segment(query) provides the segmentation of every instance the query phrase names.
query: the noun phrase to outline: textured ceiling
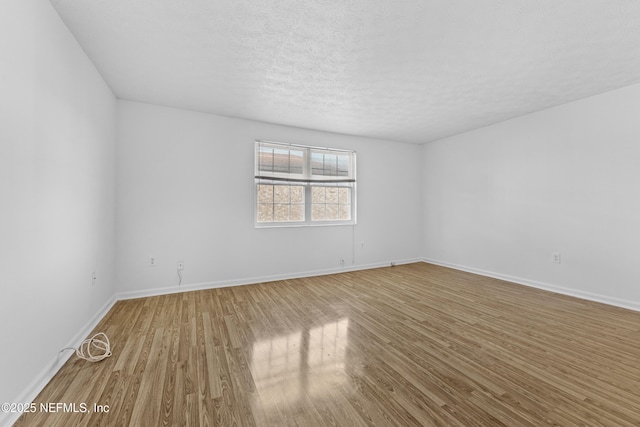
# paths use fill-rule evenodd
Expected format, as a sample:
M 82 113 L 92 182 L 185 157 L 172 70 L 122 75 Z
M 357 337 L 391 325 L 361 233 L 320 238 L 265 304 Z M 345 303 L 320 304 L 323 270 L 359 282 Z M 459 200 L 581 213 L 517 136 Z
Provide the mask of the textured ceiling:
M 301 127 L 399 141 L 422 143 L 613 89 L 640 82 L 640 1 L 634 0 L 308 0 L 50 0 L 56 10 L 119 98 Z

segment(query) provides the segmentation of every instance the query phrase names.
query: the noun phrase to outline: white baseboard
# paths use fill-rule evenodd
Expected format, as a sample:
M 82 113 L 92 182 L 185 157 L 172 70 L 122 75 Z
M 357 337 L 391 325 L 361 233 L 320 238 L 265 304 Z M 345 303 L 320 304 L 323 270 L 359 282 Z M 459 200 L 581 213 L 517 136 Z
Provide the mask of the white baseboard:
M 122 300 L 154 296 L 199 290 L 219 288 L 254 284 L 308 277 L 318 276 L 370 269 L 390 266 L 391 264 L 400 265 L 424 261 L 420 258 L 400 260 L 376 263 L 347 266 L 339 268 L 335 268 L 283 274 L 266 276 L 252 277 L 238 279 L 187 284 L 176 286 L 136 291 L 118 293 L 115 297 L 118 300 Z
M 47 365 L 42 370 L 25 390 L 11 402 L 29 403 L 34 401 L 37 396 L 44 388 L 67 360 L 75 353 L 70 350 L 58 354 L 56 358 Z M 113 306 L 117 300 L 113 295 L 96 313 L 76 334 L 68 343 L 65 347 L 70 347 L 77 348 L 103 318 Z M 4 413 L 0 412 L 0 426 L 10 426 L 17 421 L 22 414 L 20 413 Z
M 503 274 L 471 267 L 456 264 L 434 259 L 427 258 L 423 258 L 422 261 L 428 263 L 442 266 L 458 270 L 503 280 L 526 286 L 532 287 L 582 299 L 596 302 L 640 312 L 640 302 L 630 301 L 618 298 L 555 285 L 528 279 Z

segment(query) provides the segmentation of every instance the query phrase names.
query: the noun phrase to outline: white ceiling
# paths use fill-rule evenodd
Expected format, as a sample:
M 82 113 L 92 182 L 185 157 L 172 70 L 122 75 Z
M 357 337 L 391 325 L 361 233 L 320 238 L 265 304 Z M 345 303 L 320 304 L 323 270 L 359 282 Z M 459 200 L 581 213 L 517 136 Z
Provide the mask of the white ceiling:
M 120 98 L 287 125 L 406 142 L 423 143 L 577 99 L 640 82 L 640 0 L 168 0 L 50 0 L 55 8 L 115 93 Z

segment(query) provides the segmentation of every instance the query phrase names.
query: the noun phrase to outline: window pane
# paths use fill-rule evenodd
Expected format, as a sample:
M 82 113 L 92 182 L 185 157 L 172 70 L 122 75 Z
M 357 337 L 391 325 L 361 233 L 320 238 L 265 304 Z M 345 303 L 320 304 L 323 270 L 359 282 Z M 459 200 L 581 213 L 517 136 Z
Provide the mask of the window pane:
M 304 187 L 302 186 L 292 186 L 291 185 L 290 190 L 291 203 L 303 203 L 304 201 Z
M 281 149 L 274 149 L 273 160 L 274 160 L 273 167 L 273 172 L 285 173 L 289 173 L 289 150 Z
M 324 157 L 322 153 L 315 152 L 311 152 L 311 160 L 312 174 L 315 175 L 323 175 L 324 173 Z
M 326 205 L 326 220 L 337 220 L 338 218 L 338 204 L 328 203 Z
M 273 203 L 273 185 L 258 185 L 258 203 Z
M 280 185 L 276 185 L 275 187 L 274 185 L 274 197 L 273 199 L 274 203 L 288 203 L 290 202 L 289 193 L 289 186 Z
M 337 166 L 337 155 L 318 152 L 312 152 L 312 175 L 327 176 L 336 176 Z
M 338 155 L 337 158 L 337 175 L 340 176 L 349 176 L 349 164 L 350 164 L 348 155 Z
M 273 220 L 273 204 L 259 204 L 258 207 L 257 221 L 260 222 L 272 222 Z
M 325 188 L 323 187 L 312 187 L 312 203 L 324 203 L 325 201 Z
M 304 205 L 302 204 L 292 204 L 290 207 L 290 220 L 293 221 L 304 221 Z
M 340 204 L 342 205 L 339 205 L 338 219 L 341 220 L 350 220 L 351 218 L 350 211 L 350 205 L 346 205 Z
M 295 174 L 303 174 L 303 168 L 304 156 L 303 151 L 297 150 L 290 150 L 290 173 Z
M 321 221 L 325 220 L 325 205 L 323 204 L 312 204 L 312 221 Z
M 338 188 L 334 187 L 327 187 L 326 190 L 326 203 L 338 203 Z
M 265 147 L 260 147 L 259 150 L 258 159 L 259 167 L 258 167 L 260 171 L 273 171 L 273 149 Z
M 324 171 L 323 175 L 336 176 L 337 174 L 337 156 L 335 155 L 328 154 L 324 154 Z
M 342 205 L 346 204 L 350 204 L 350 189 L 348 188 L 339 188 L 339 203 Z
M 289 221 L 289 205 L 283 204 L 275 204 L 273 207 L 274 214 L 273 219 L 274 222 L 284 222 Z

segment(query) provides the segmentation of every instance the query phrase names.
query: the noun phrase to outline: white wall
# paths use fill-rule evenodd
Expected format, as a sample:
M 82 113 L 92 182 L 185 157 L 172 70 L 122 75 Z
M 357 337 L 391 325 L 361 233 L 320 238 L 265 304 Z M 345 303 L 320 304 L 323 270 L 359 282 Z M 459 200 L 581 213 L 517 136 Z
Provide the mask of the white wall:
M 521 282 L 640 309 L 640 271 L 638 267 L 638 245 L 640 241 L 640 119 L 640 85 L 635 85 L 511 120 L 425 145 L 423 149 L 424 255 L 429 260 L 517 280 Z M 551 252 L 561 252 L 561 264 L 551 264 Z
M 0 267 L 2 280 L 0 302 L 0 402 L 28 401 L 55 361 L 61 348 L 74 343 L 73 339 L 114 296 L 115 202 L 115 97 L 46 0 L 12 0 L 0 2 L 0 189 Z M 0 426 L 7 419 L 12 415 L 0 413 Z M 97 272 L 98 281 L 93 286 L 90 274 Z
M 299 129 L 118 100 L 117 281 L 121 292 L 146 291 L 159 288 L 166 289 L 177 286 L 176 262 L 182 259 L 185 263 L 183 285 L 239 283 L 273 277 L 287 277 L 339 269 L 339 258 L 345 258 L 345 269 L 420 258 L 420 186 L 420 146 L 389 142 Z M 348 226 L 254 229 L 254 140 L 260 139 L 357 150 L 358 156 L 358 224 L 354 227 Z M 154 267 L 148 266 L 148 257 L 154 255 L 159 263 Z

